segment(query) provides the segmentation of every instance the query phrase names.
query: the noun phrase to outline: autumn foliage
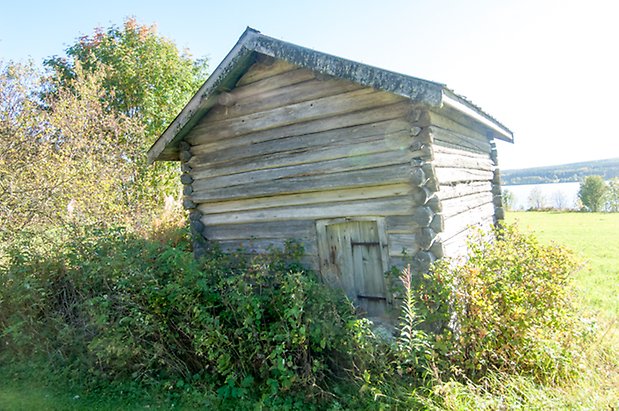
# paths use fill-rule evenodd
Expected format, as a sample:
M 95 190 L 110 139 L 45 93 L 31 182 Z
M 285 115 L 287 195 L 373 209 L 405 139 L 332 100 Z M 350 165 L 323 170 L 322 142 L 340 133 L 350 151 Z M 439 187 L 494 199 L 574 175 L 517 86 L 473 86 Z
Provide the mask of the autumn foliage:
M 128 19 L 122 28 L 97 29 L 93 36 L 82 37 L 66 51 L 66 57 L 54 57 L 46 61 L 49 70 L 43 73 L 32 64 L 0 62 L 0 229 L 6 236 L 16 230 L 68 223 L 127 224 L 138 227 L 147 223 L 163 205 L 166 196 L 178 196 L 179 189 L 175 164 L 161 164 L 149 167 L 146 162 L 146 151 L 205 78 L 205 61 L 195 61 L 185 52 L 180 52 L 172 42 L 158 35 L 154 26 L 141 26 L 133 19 Z

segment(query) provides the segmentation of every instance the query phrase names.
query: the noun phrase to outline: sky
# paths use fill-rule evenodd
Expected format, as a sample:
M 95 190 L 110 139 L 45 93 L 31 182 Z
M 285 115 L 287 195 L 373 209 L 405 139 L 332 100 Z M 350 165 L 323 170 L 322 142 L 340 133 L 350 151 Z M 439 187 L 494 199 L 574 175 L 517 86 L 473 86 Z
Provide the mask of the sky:
M 543 0 L 397 0 L 227 1 L 143 1 L 121 0 L 95 1 L 3 1 L 0 10 L 0 59 L 21 61 L 31 59 L 38 63 L 50 56 L 59 55 L 80 36 L 93 33 L 95 27 L 119 26 L 128 17 L 134 17 L 142 24 L 156 24 L 159 32 L 196 57 L 209 57 L 211 72 L 231 49 L 248 25 L 267 35 L 320 51 L 398 72 L 442 83 L 475 103 L 514 132 L 515 144 L 498 142 L 500 168 L 506 169 L 522 168 L 619 157 L 619 130 L 615 123 L 619 115 L 619 2 L 613 0 L 563 1 Z

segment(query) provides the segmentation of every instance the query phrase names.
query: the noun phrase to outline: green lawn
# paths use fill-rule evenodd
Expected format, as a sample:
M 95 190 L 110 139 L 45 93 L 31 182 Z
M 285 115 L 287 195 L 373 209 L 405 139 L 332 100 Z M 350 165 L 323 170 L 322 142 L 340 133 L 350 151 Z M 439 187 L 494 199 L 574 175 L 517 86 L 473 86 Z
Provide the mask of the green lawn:
M 507 222 L 512 223 L 516 222 L 523 230 L 534 232 L 539 239 L 544 242 L 555 242 L 566 246 L 576 252 L 586 264 L 584 268 L 575 275 L 575 285 L 581 291 L 585 304 L 589 307 L 597 311 L 604 317 L 612 322 L 619 318 L 619 213 L 575 213 L 547 212 L 510 212 L 507 216 Z

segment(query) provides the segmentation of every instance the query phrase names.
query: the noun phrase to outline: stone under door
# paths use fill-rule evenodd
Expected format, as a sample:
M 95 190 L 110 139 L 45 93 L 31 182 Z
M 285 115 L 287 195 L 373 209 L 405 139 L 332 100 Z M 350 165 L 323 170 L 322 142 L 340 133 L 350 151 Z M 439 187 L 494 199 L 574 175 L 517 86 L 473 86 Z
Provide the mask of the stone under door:
M 387 269 L 387 259 L 388 253 L 382 219 L 360 219 L 350 220 L 346 219 L 322 220 L 317 222 L 318 241 L 321 271 L 324 281 L 331 286 L 342 288 L 346 294 L 355 305 L 360 314 L 370 317 L 382 317 L 386 314 L 388 299 L 384 273 Z

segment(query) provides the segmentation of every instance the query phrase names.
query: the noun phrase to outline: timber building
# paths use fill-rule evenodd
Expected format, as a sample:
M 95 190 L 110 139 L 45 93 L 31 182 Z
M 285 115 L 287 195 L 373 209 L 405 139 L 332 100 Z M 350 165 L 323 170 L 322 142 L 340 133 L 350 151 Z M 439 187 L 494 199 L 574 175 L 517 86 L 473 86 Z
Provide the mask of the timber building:
M 181 161 L 185 208 L 189 209 L 196 254 L 208 242 L 217 241 L 224 251 L 241 247 L 261 253 L 271 246 L 282 247 L 289 238 L 300 241 L 305 249 L 304 263 L 320 272 L 324 282 L 343 289 L 360 310 L 371 316 L 381 316 L 391 302 L 383 274 L 392 266 L 402 266 L 410 260 L 415 271 L 424 271 L 435 258 L 463 256 L 471 226 L 487 228 L 503 217 L 495 139 L 513 142 L 513 133 L 491 116 L 444 85 L 376 68 L 273 39 L 249 28 L 192 99 L 148 152 L 149 161 Z

